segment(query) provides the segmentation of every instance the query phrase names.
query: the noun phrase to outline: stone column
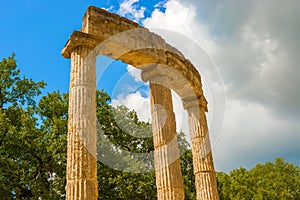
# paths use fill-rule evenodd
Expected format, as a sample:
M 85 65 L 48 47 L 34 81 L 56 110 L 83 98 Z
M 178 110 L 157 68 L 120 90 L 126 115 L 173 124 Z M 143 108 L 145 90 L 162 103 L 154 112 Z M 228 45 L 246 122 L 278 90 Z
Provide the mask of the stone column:
M 96 146 L 96 66 L 95 68 L 96 60 L 96 56 L 89 53 L 93 49 L 87 45 L 81 45 L 73 48 L 71 54 L 71 74 L 70 83 L 69 106 L 68 142 L 67 157 L 67 174 L 66 197 L 67 200 L 96 200 L 98 196 L 97 179 Z
M 197 200 L 217 200 L 219 199 L 218 195 L 216 178 L 213 160 L 211 147 L 208 130 L 207 122 L 205 113 L 207 106 L 206 100 L 203 97 L 198 100 L 188 101 L 184 101 L 184 106 L 188 113 L 188 119 L 192 145 L 193 163 L 194 172 L 195 176 L 195 180 L 196 192 Z
M 158 75 L 150 78 L 150 103 L 152 118 L 153 141 L 154 143 L 154 155 L 156 175 L 156 181 L 158 200 L 184 200 L 184 190 L 182 177 L 180 163 L 180 157 L 177 140 L 176 127 L 175 116 L 173 112 L 173 106 L 172 101 L 171 90 L 157 83 L 162 83 L 166 77 L 162 75 Z

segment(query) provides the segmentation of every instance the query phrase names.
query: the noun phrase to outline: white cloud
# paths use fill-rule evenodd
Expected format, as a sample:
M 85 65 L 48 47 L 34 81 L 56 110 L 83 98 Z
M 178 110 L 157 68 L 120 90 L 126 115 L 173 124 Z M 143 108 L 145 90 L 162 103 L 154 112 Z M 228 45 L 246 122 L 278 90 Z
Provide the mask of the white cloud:
M 150 101 L 149 97 L 145 97 L 138 91 L 132 93 L 126 94 L 128 93 L 122 93 L 117 96 L 117 98 L 112 100 L 112 106 L 115 106 L 124 105 L 130 109 L 132 109 L 136 111 L 140 120 L 145 121 L 151 121 L 150 106 Z M 172 92 L 173 106 L 174 111 L 176 118 L 176 127 L 177 131 L 182 131 L 188 135 L 188 128 L 187 113 L 183 108 L 182 102 L 180 98 L 176 93 Z M 145 85 L 148 85 L 148 82 L 143 82 L 141 78 L 141 70 L 138 69 L 130 65 L 127 65 L 127 70 L 130 76 L 137 82 L 141 82 Z
M 213 149 L 215 162 L 217 170 L 222 170 L 229 171 L 235 168 L 242 166 L 250 168 L 255 166 L 258 163 L 262 163 L 268 160 L 272 160 L 278 157 L 285 157 L 289 156 L 289 159 L 297 159 L 297 154 L 294 153 L 300 151 L 300 138 L 298 133 L 300 126 L 297 124 L 292 123 L 287 120 L 283 120 L 272 117 L 271 113 L 264 107 L 258 104 L 247 104 L 237 100 L 232 100 L 227 105 L 228 112 L 226 118 L 229 119 L 225 121 L 224 130 L 219 141 Z
M 188 140 L 190 140 L 189 132 L 188 121 L 188 116 L 186 110 L 184 110 L 181 99 L 175 92 L 172 92 L 173 107 L 173 111 L 175 114 L 176 126 L 177 132 L 182 131 L 186 134 Z
M 180 50 L 187 58 L 191 60 L 199 71 L 202 77 L 202 81 L 205 95 L 209 103 L 208 105 L 210 111 L 207 116 L 211 134 L 212 144 L 216 143 L 223 125 L 224 116 L 225 98 L 224 90 L 222 80 L 216 67 L 206 52 L 208 50 L 213 53 L 216 47 L 215 42 L 207 30 L 206 25 L 197 21 L 196 10 L 192 5 L 188 6 L 184 5 L 178 0 L 167 1 L 165 6 L 166 10 L 164 12 L 157 10 L 153 12 L 151 17 L 143 21 L 146 27 L 164 37 L 166 41 Z M 184 127 L 186 127 L 183 131 L 188 132 L 187 120 L 183 120 L 183 124 L 178 118 L 176 122 L 180 124 Z M 179 110 L 182 106 L 181 101 L 180 104 L 174 104 L 175 108 L 174 110 Z M 175 107 L 179 105 L 179 109 Z
M 210 34 L 214 39 L 216 44 L 213 52 L 208 49 L 208 51 L 220 68 L 228 90 L 228 97 L 246 101 L 255 102 L 264 106 L 273 112 L 278 117 L 300 119 L 300 92 L 295 90 L 300 83 L 300 67 L 299 69 L 300 58 L 295 53 L 300 51 L 300 43 L 298 37 L 300 33 L 300 28 L 296 24 L 300 14 L 297 10 L 300 6 L 300 1 L 290 0 L 285 2 L 265 0 L 267 1 L 238 1 L 234 0 L 222 1 L 213 0 L 208 3 L 202 0 L 196 1 L 189 0 L 184 2 L 189 5 L 193 4 L 195 8 L 199 22 L 204 22 Z
M 165 5 L 165 12 L 155 9 L 150 18 L 144 20 L 144 25 L 162 36 L 171 44 L 180 50 L 195 64 L 208 88 L 204 90 L 207 97 L 212 87 L 216 91 L 222 88 L 206 71 L 205 66 L 213 66 L 203 57 L 204 53 L 197 50 L 192 44 L 182 40 L 180 34 L 187 36 L 202 47 L 213 58 L 222 74 L 227 94 L 226 118 L 223 132 L 219 141 L 215 146 L 215 162 L 218 170 L 229 170 L 240 166 L 251 167 L 259 162 L 264 162 L 281 156 L 290 161 L 300 163 L 299 157 L 300 129 L 299 123 L 300 117 L 300 93 L 298 88 L 300 84 L 300 58 L 297 54 L 300 50 L 300 43 L 298 37 L 300 33 L 300 29 L 296 22 L 300 15 L 297 10 L 300 6 L 300 1 L 289 0 L 283 4 L 279 1 L 238 1 L 234 0 L 220 1 L 169 0 Z M 218 101 L 219 95 L 212 96 L 209 100 L 209 107 L 214 101 Z M 192 56 L 196 49 L 199 56 Z M 178 34 L 172 34 L 165 30 L 171 30 Z M 220 107 L 214 107 L 209 110 L 218 109 Z M 215 130 L 213 125 L 209 130 Z M 213 120 L 209 113 L 208 118 Z
M 102 9 L 106 10 L 110 12 L 112 12 L 115 8 L 112 4 L 111 6 L 107 8 L 103 7 Z
M 133 65 L 127 65 L 127 70 L 129 74 L 133 77 L 136 82 L 143 82 L 143 80 L 141 78 L 141 70 L 132 66 Z
M 155 8 L 165 8 L 165 5 L 168 0 L 163 0 L 165 1 L 161 1 L 155 4 L 154 7 Z
M 127 17 L 135 21 L 139 21 L 144 18 L 144 13 L 146 9 L 145 7 L 138 7 L 138 6 L 134 4 L 139 2 L 139 0 L 124 0 L 120 5 L 120 7 L 118 11 L 119 14 L 123 16 Z
M 204 91 L 209 103 L 208 119 L 212 141 L 214 145 L 214 156 L 217 170 L 223 170 L 227 171 L 241 166 L 252 167 L 256 164 L 272 160 L 276 157 L 283 157 L 288 160 L 299 164 L 300 142 L 300 93 L 299 89 L 300 81 L 299 55 L 300 47 L 300 29 L 298 25 L 300 1 L 290 0 L 283 3 L 279 1 L 241 1 L 233 0 L 223 1 L 213 0 L 209 1 L 179 0 L 168 0 L 158 4 L 151 16 L 143 21 L 144 25 L 165 38 L 167 42 L 179 49 L 184 55 L 192 61 L 201 74 L 204 87 Z M 140 119 L 146 121 L 150 119 L 149 98 L 144 98 L 139 91 L 128 94 L 122 94 L 112 101 L 113 105 L 124 105 L 131 109 L 136 110 Z M 119 13 L 125 16 L 138 21 L 144 18 L 144 9 L 137 6 L 138 0 L 130 0 L 122 2 Z M 186 112 L 182 110 L 182 104 L 179 98 L 173 94 L 174 111 L 176 115 L 177 130 L 188 131 Z M 224 106 L 219 102 L 226 101 L 222 95 L 223 86 L 217 75 L 220 71 L 224 80 L 227 99 L 225 124 L 220 140 L 217 140 L 224 121 L 222 114 Z M 127 69 L 129 73 L 137 82 L 141 82 L 140 71 L 128 65 Z M 211 61 L 211 56 L 218 67 Z M 164 12 L 158 9 L 164 7 Z
M 121 95 L 117 96 L 117 99 L 112 99 L 112 103 L 111 101 L 112 106 L 117 107 L 115 106 L 123 105 L 130 109 L 131 110 L 135 110 L 140 120 L 145 121 L 150 121 L 150 102 L 149 98 L 144 98 L 138 90 L 137 92 L 129 94 L 119 94 Z
M 183 5 L 179 0 L 170 0 L 163 6 L 166 8 L 165 12 L 160 11 L 159 9 L 155 9 L 152 14 L 150 18 L 145 19 L 143 22 L 145 26 L 156 33 L 156 30 L 154 29 L 171 30 L 197 40 L 196 41 L 205 49 L 209 48 L 213 48 L 213 41 L 210 37 L 207 31 L 207 28 L 205 24 L 197 23 L 196 12 L 195 7 L 191 6 L 193 5 L 187 6 Z M 166 36 L 165 38 L 168 42 L 168 36 L 164 35 L 162 36 Z M 162 32 L 158 34 L 163 34 Z
M 139 91 L 137 91 L 137 92 L 129 94 L 120 94 L 116 99 L 112 99 L 111 105 L 115 107 L 122 105 L 123 105 L 130 109 L 131 110 L 135 110 L 140 120 L 147 122 L 147 121 L 151 121 L 150 106 L 150 101 L 149 97 L 143 97 Z M 176 116 L 176 125 L 177 131 L 182 131 L 187 134 L 188 134 L 188 130 L 187 115 L 186 111 L 183 109 L 182 102 L 180 98 L 177 94 L 173 93 L 172 93 L 174 112 Z

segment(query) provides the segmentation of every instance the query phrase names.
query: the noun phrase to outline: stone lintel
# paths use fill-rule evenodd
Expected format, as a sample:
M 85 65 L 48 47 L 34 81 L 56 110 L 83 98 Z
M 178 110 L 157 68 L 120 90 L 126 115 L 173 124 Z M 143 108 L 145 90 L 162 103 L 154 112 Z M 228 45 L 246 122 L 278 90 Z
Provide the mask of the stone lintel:
M 107 38 L 117 33 L 136 28 L 144 28 L 139 25 L 139 24 L 128 19 L 113 13 L 111 13 L 103 9 L 98 8 L 93 6 L 89 6 L 86 12 L 82 18 L 82 26 L 81 31 L 87 33 L 95 35 L 100 34 L 102 34 Z
M 208 111 L 208 103 L 206 99 L 203 94 L 201 96 L 195 97 L 197 96 L 191 97 L 187 97 L 182 99 L 183 101 L 183 106 L 185 110 L 186 108 L 186 110 L 192 107 L 196 106 L 200 106 L 204 108 L 207 113 Z
M 169 83 L 163 83 L 168 85 L 172 84 L 176 85 L 177 82 L 184 84 L 188 84 L 188 79 L 182 74 L 171 66 L 169 66 L 165 64 L 149 64 L 147 65 L 143 65 L 147 67 L 146 68 L 142 70 L 141 77 L 144 82 L 150 81 L 150 83 L 152 79 L 156 77 L 162 77 L 164 78 L 163 81 L 169 81 Z
M 104 40 L 100 37 L 92 35 L 78 31 L 74 31 L 71 36 L 70 36 L 68 41 L 61 52 L 62 56 L 66 58 L 70 58 L 71 56 L 71 52 L 73 51 L 74 47 L 84 45 L 89 46 L 92 48 L 93 48 L 102 41 Z
M 143 81 L 145 82 L 150 81 L 150 82 L 160 84 L 170 89 L 173 89 L 176 93 L 180 95 L 183 101 L 183 105 L 185 109 L 187 109 L 194 106 L 199 106 L 204 107 L 205 111 L 208 112 L 208 107 L 207 105 L 208 103 L 203 94 L 202 90 L 194 90 L 192 86 L 190 86 L 188 80 L 184 79 L 187 77 L 180 76 L 179 72 L 176 71 L 170 67 L 160 64 L 154 64 L 147 66 L 147 68 L 146 69 L 142 71 L 141 76 Z M 188 85 L 190 87 L 180 87 L 180 84 L 184 85 Z M 154 77 L 161 77 L 157 83 L 157 78 Z
M 92 16 L 100 20 L 105 21 L 108 23 L 111 23 L 121 25 L 121 24 L 126 25 L 124 24 L 132 26 L 134 28 L 138 27 L 140 28 L 144 28 L 139 25 L 139 24 L 128 19 L 124 17 L 118 15 L 114 13 L 109 12 L 106 10 L 93 6 L 89 6 L 87 10 L 82 19 L 82 21 L 83 21 L 87 20 L 89 16 Z
M 166 79 L 171 81 L 173 79 L 172 76 L 172 71 L 170 69 L 172 68 L 159 64 L 152 64 L 148 66 L 147 67 L 146 69 L 142 71 L 141 76 L 142 80 L 145 82 L 150 81 L 151 83 L 151 79 L 158 76 L 165 76 Z

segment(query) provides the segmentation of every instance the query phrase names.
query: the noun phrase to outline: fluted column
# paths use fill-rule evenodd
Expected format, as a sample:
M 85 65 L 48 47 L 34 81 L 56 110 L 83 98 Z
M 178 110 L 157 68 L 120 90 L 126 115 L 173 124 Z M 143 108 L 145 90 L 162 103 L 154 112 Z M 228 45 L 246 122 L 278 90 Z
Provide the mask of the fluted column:
M 97 179 L 96 148 L 96 66 L 95 68 L 96 60 L 96 56 L 90 53 L 92 48 L 87 45 L 81 45 L 73 48 L 71 55 L 71 75 L 70 82 L 69 105 L 68 141 L 67 158 L 67 174 L 66 197 L 67 200 L 96 200 L 98 196 Z
M 193 163 L 194 172 L 195 176 L 195 180 L 196 192 L 197 200 L 217 200 L 219 199 L 218 195 L 216 177 L 215 172 L 209 135 L 207 122 L 205 112 L 207 105 L 206 100 L 201 98 L 202 99 L 190 101 L 184 101 L 184 106 L 188 113 L 188 119 L 192 145 Z
M 156 178 L 157 192 L 158 200 L 184 200 L 184 190 L 181 171 L 180 162 L 180 157 L 179 153 L 177 140 L 176 127 L 175 116 L 173 112 L 173 106 L 172 101 L 171 90 L 157 83 L 161 83 L 165 77 L 160 75 L 150 78 L 150 103 L 152 118 L 153 141 L 154 143 L 154 156 L 155 162 Z

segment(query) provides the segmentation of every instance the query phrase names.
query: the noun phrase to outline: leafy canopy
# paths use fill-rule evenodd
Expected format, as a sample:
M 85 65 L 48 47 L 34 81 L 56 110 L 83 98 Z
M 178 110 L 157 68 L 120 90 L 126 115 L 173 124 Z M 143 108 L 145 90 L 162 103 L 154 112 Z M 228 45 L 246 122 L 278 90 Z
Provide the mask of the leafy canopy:
M 57 200 L 65 199 L 67 134 L 68 114 L 68 94 L 61 94 L 57 92 L 50 93 L 40 98 L 38 105 L 35 100 L 45 85 L 43 81 L 37 82 L 20 75 L 20 71 L 17 67 L 14 55 L 0 61 L 0 199 L 53 199 Z M 248 171 L 244 168 L 236 169 L 227 174 L 223 172 L 217 172 L 218 189 L 221 200 L 248 200 L 252 199 L 259 200 L 269 199 L 280 200 L 287 199 L 296 200 L 300 199 L 300 168 L 279 158 L 272 162 L 267 162 L 264 166 L 260 164 Z M 99 148 L 105 148 L 111 150 L 109 155 L 119 163 L 128 163 L 121 167 L 125 169 L 136 167 L 145 167 L 153 167 L 151 162 L 144 162 L 139 164 L 130 161 L 130 154 L 119 154 L 121 148 L 124 152 L 141 153 L 153 152 L 153 146 L 151 134 L 151 123 L 139 121 L 137 114 L 123 106 L 114 109 L 110 104 L 110 97 L 104 91 L 97 91 L 97 95 L 98 141 Z M 132 173 L 116 170 L 98 161 L 98 177 L 99 199 L 107 200 L 124 199 L 138 200 L 143 199 L 148 200 L 156 199 L 155 173 L 153 171 L 146 173 Z M 185 192 L 185 200 L 196 200 L 193 169 L 192 152 L 182 132 L 177 134 L 181 155 L 181 163 Z M 102 143 L 105 138 L 110 143 Z M 154 159 L 146 156 L 145 160 Z

